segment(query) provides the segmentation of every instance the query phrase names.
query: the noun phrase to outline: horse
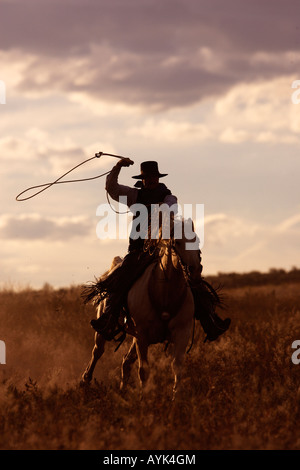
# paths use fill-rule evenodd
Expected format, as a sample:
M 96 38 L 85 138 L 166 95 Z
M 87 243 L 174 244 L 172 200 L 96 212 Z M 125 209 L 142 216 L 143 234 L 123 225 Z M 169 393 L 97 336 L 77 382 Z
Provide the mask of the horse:
M 174 400 L 181 379 L 185 354 L 193 326 L 194 318 L 194 299 L 188 281 L 188 272 L 193 270 L 193 275 L 201 274 L 199 240 L 194 231 L 193 222 L 189 219 L 173 222 L 181 225 L 180 235 L 176 238 L 173 233 L 170 238 L 161 238 L 148 242 L 148 249 L 153 248 L 153 241 L 158 254 L 156 262 L 147 267 L 144 273 L 136 281 L 130 289 L 127 296 L 128 317 L 126 317 L 125 328 L 126 333 L 133 337 L 129 350 L 123 358 L 121 370 L 121 391 L 125 388 L 133 364 L 138 358 L 138 374 L 141 390 L 143 390 L 149 376 L 148 349 L 150 345 L 165 342 L 172 344 L 172 361 L 171 366 L 174 374 L 173 395 Z M 96 333 L 92 357 L 82 376 L 82 382 L 87 384 L 91 381 L 96 364 L 104 352 L 105 340 L 100 334 Z M 122 259 L 118 257 L 114 257 L 111 268 L 105 275 L 106 277 L 117 268 Z M 105 309 L 105 300 L 101 300 L 97 312 L 98 318 Z M 186 236 L 188 226 L 192 231 L 193 238 Z M 187 243 L 193 243 L 192 247 L 187 248 Z

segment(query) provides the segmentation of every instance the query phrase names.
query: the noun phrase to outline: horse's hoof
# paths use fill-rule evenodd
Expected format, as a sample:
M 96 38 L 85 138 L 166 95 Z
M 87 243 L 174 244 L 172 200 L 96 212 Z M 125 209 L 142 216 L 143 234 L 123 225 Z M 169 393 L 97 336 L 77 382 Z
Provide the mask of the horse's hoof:
M 85 374 L 83 374 L 80 381 L 79 385 L 82 387 L 85 386 L 90 385 L 91 379 Z

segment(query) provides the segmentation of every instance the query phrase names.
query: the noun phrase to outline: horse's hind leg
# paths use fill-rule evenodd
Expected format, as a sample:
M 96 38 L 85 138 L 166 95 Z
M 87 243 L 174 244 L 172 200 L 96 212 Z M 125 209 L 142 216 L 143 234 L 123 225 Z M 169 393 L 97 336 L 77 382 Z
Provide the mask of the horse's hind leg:
M 92 357 L 82 376 L 81 383 L 85 384 L 91 382 L 94 370 L 97 363 L 97 362 L 103 354 L 104 352 L 104 346 L 106 341 L 100 334 L 96 333 L 95 334 L 95 343 L 94 347 L 92 351 Z
M 172 368 L 174 375 L 173 395 L 172 400 L 175 400 L 176 393 L 178 392 L 179 387 L 182 375 L 184 361 L 185 357 L 185 353 L 190 333 L 189 327 L 184 330 L 177 330 L 173 332 L 172 337 L 172 342 L 174 345 L 174 351 L 173 355 Z
M 124 390 L 126 386 L 128 379 L 130 375 L 131 368 L 137 358 L 136 346 L 136 342 L 134 338 L 132 342 L 132 343 L 127 353 L 123 358 L 123 360 L 121 368 L 121 377 L 120 390 Z
M 140 338 L 136 339 L 136 346 L 138 358 L 139 366 L 139 377 L 141 389 L 141 399 L 142 397 L 143 388 L 149 376 L 149 367 L 147 353 L 148 355 L 148 344 L 146 340 L 144 339 Z
M 184 356 L 182 354 L 176 353 L 176 354 L 172 362 L 172 369 L 174 374 L 174 378 L 173 393 L 172 400 L 174 400 L 176 396 L 176 392 L 178 391 L 178 387 L 181 379 L 182 373 L 183 364 L 184 360 Z

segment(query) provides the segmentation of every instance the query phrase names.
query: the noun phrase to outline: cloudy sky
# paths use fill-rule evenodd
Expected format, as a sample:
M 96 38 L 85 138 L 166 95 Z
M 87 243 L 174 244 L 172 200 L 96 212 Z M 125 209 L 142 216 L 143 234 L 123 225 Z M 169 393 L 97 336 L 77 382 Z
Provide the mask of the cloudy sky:
M 300 267 L 300 217 L 299 182 L 300 104 L 292 102 L 293 82 L 300 79 L 300 6 L 298 0 L 45 0 L 0 0 L 0 79 L 6 84 L 6 104 L 0 104 L 1 209 L 0 220 L 1 256 L 0 285 L 40 287 L 46 282 L 56 286 L 84 283 L 105 271 L 114 255 L 125 255 L 127 248 L 127 240 L 99 240 L 96 233 L 98 205 L 106 203 L 105 178 L 88 182 L 55 186 L 28 201 L 16 202 L 15 196 L 29 186 L 50 182 L 97 151 L 120 154 L 132 158 L 136 165 L 122 170 L 120 182 L 131 186 L 143 160 L 158 160 L 161 173 L 169 173 L 164 181 L 182 204 L 205 204 L 205 237 L 203 249 L 204 274 Z M 72 178 L 91 177 L 110 170 L 117 160 L 109 157 L 93 160 L 72 174 Z

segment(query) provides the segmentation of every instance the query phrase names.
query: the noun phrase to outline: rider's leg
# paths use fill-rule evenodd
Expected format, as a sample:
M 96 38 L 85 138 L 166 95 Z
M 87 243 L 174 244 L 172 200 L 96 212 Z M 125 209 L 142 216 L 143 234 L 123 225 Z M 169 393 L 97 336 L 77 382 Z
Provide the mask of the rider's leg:
M 223 320 L 215 313 L 216 306 L 221 303 L 208 288 L 202 277 L 203 267 L 201 263 L 201 252 L 199 249 L 199 264 L 197 268 L 190 271 L 190 277 L 189 282 L 194 299 L 195 309 L 195 318 L 200 321 L 202 327 L 207 336 L 205 340 L 213 341 L 216 339 L 228 329 L 231 322 L 230 317 Z
M 207 335 L 205 341 L 214 341 L 229 328 L 231 321 L 229 317 L 223 320 L 216 314 L 215 310 L 216 306 L 216 302 L 214 298 L 212 293 L 208 291 L 207 287 L 203 283 L 196 286 L 198 287 L 191 287 L 192 292 L 194 297 L 195 309 L 195 318 L 199 320 L 204 331 Z
M 108 330 L 114 329 L 115 326 L 117 326 L 117 322 L 127 288 L 128 283 L 130 282 L 135 273 L 134 267 L 137 265 L 138 253 L 133 251 L 127 254 L 121 264 L 114 273 L 116 277 L 115 283 L 117 286 L 117 290 L 110 292 L 108 297 L 106 299 L 106 305 L 103 313 L 98 319 L 90 321 L 92 326 L 99 334 L 108 335 Z
M 113 334 L 113 329 L 117 329 L 120 311 L 125 302 L 126 296 L 131 286 L 137 278 L 153 260 L 148 254 L 138 250 L 134 250 L 127 253 L 122 263 L 114 274 L 117 275 L 116 283 L 117 287 L 116 291 L 110 293 L 106 300 L 106 305 L 104 313 L 97 319 L 91 321 L 92 327 L 99 333 L 105 335 L 109 335 Z

